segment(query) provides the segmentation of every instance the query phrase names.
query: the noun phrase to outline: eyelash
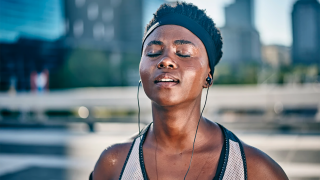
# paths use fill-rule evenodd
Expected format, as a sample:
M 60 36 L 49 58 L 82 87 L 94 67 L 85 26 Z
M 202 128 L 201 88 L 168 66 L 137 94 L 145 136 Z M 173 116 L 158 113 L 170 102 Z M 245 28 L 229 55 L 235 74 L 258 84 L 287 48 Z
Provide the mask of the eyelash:
M 184 55 L 176 53 L 179 57 L 187 58 L 191 56 L 189 55 Z
M 162 54 L 158 53 L 156 54 L 147 54 L 148 57 L 156 57 Z
M 162 55 L 159 53 L 155 54 L 147 54 L 147 56 L 153 58 L 151 57 L 156 57 Z M 176 53 L 176 55 L 178 55 L 180 57 L 187 58 L 192 56 L 189 55 L 181 55 L 183 54 Z

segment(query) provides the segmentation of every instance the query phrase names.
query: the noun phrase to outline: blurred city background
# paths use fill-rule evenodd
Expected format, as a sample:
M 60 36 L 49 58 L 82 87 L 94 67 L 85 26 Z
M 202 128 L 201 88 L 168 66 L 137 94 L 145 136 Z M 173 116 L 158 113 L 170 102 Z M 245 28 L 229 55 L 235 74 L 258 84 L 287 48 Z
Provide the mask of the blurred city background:
M 139 75 L 140 49 L 144 28 L 162 2 L 175 3 L 175 1 L 157 0 L 0 0 L 0 180 L 34 179 L 61 180 L 87 179 L 103 149 L 112 144 L 125 140 L 138 131 L 137 118 L 138 109 L 136 97 Z M 292 180 L 320 180 L 320 4 L 318 0 L 186 0 L 204 9 L 213 19 L 221 30 L 224 42 L 222 59 L 216 68 L 213 87 L 209 91 L 208 102 L 204 113 L 206 117 L 225 126 L 236 133 L 243 141 L 264 151 L 280 164 Z M 140 97 L 142 126 L 152 121 L 150 101 L 141 88 Z

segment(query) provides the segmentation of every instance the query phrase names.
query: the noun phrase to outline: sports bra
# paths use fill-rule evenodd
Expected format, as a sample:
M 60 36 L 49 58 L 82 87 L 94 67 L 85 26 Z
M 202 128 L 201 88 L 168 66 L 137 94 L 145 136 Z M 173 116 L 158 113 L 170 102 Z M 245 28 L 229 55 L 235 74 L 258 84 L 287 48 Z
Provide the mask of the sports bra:
M 218 167 L 215 176 L 212 180 L 247 180 L 247 171 L 246 160 L 244 152 L 242 145 L 240 141 L 233 133 L 222 126 L 223 125 L 218 124 L 222 131 L 224 136 L 224 142 L 223 147 L 221 151 L 218 163 Z M 120 175 L 119 180 L 148 180 L 144 162 L 143 153 L 143 149 L 142 147 L 145 140 L 149 128 L 152 123 L 151 123 L 142 130 L 141 135 L 135 138 L 128 153 L 126 160 L 123 167 Z

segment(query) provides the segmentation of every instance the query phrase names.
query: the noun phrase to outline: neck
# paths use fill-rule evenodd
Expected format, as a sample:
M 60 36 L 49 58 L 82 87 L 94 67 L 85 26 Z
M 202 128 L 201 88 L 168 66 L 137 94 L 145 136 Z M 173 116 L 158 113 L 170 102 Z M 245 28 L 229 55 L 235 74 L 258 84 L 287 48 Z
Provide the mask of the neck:
M 199 131 L 203 125 L 204 126 L 205 122 L 203 118 L 200 119 L 200 108 L 201 100 L 201 96 L 194 101 L 190 103 L 190 102 L 186 105 L 182 104 L 174 106 L 166 107 L 160 106 L 154 102 L 152 104 L 152 108 L 153 120 L 154 124 L 153 126 L 154 136 L 156 136 L 157 142 L 160 146 L 172 149 L 174 153 L 175 152 L 182 152 L 185 150 L 192 148 L 192 143 L 193 143 L 197 125 L 199 120 L 200 120 Z

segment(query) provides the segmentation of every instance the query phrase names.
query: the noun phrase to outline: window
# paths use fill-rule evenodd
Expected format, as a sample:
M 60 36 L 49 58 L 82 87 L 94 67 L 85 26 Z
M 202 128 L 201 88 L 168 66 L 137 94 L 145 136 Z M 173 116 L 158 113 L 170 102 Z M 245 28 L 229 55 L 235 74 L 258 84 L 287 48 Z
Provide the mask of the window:
M 99 22 L 101 23 L 96 23 L 93 27 L 93 37 L 96 39 L 100 39 L 104 37 L 105 33 L 105 28 L 103 24 L 104 23 Z
M 75 3 L 76 7 L 80 8 L 81 7 L 85 4 L 85 0 L 75 0 Z
M 108 22 L 112 21 L 114 17 L 114 13 L 112 8 L 107 8 L 103 10 L 102 13 L 102 20 L 106 22 Z
M 78 20 L 74 22 L 73 27 L 73 32 L 75 37 L 78 37 L 82 36 L 84 29 L 84 25 L 82 20 Z
M 98 16 L 99 12 L 99 8 L 97 3 L 91 3 L 88 7 L 87 11 L 88 19 L 91 20 L 95 20 Z

